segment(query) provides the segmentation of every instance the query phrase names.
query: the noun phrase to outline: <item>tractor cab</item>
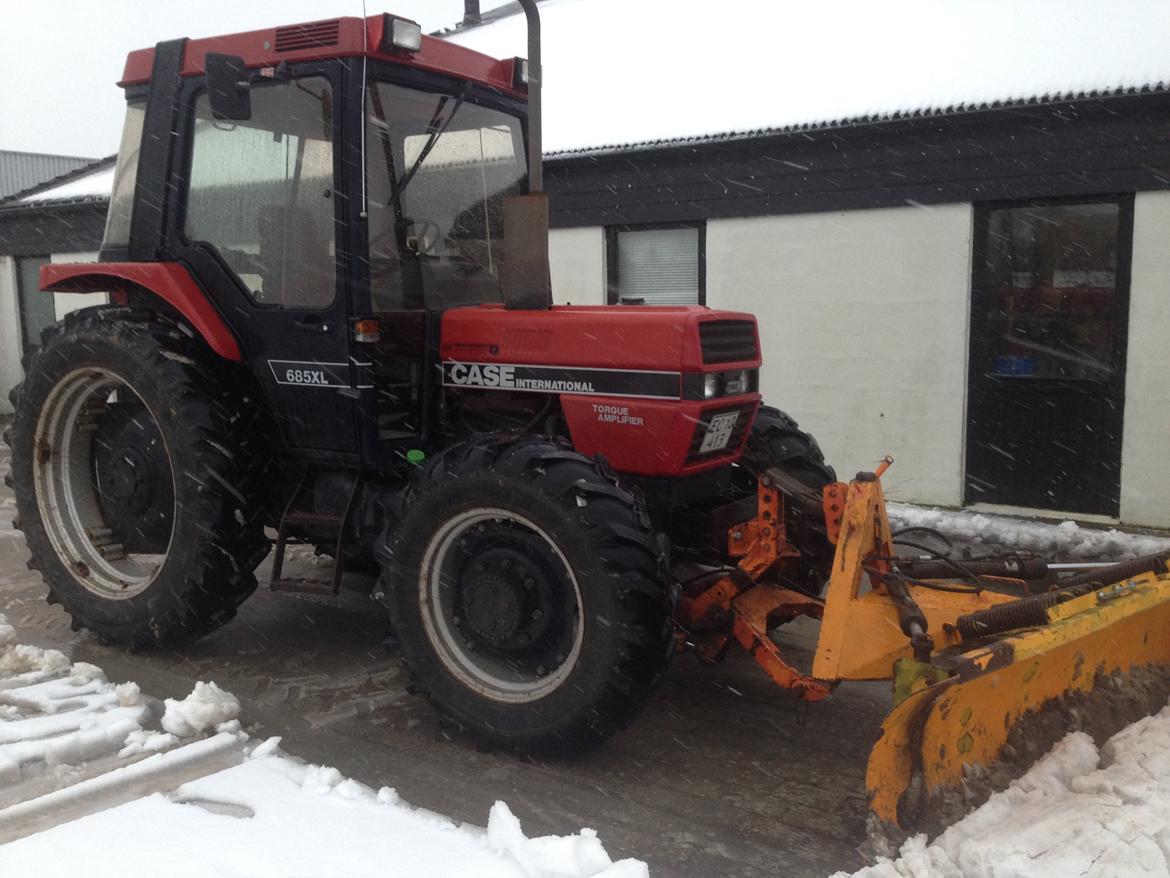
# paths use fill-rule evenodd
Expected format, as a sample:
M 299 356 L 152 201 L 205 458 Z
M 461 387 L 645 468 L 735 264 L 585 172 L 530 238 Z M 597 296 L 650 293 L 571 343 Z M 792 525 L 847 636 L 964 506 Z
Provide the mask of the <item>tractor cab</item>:
M 128 110 L 102 261 L 120 263 L 178 262 L 188 267 L 257 374 L 289 446 L 305 454 L 372 463 L 402 461 L 402 448 L 419 446 L 427 427 L 424 405 L 430 375 L 420 368 L 442 312 L 453 307 L 503 302 L 502 267 L 506 259 L 504 200 L 528 193 L 526 63 L 519 59 L 498 61 L 421 34 L 417 24 L 389 14 L 364 19 L 336 19 L 211 39 L 173 41 L 130 54 L 124 78 Z

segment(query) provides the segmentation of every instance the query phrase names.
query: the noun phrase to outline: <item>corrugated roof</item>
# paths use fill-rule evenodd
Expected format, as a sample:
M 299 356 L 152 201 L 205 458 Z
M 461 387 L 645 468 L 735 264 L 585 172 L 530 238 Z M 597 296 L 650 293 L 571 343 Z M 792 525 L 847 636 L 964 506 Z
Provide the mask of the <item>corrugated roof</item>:
M 0 198 L 0 210 L 4 210 L 103 201 L 109 201 L 112 190 L 116 156 L 110 156 L 89 161 L 84 165 L 4 198 Z
M 1170 84 L 1170 55 L 1165 48 L 1165 35 L 1170 32 L 1170 3 L 1165 0 L 904 0 L 829 0 L 819 3 L 793 3 L 774 0 L 725 0 L 717 4 L 680 0 L 546 0 L 540 3 L 544 62 L 544 146 L 546 155 L 594 153 L 684 144 L 1020 105 L 1166 89 Z M 511 15 L 448 35 L 449 40 L 498 58 L 527 54 L 524 16 Z
M 94 160 L 90 158 L 44 154 L 5 150 L 0 150 L 0 199 L 28 189 L 38 184 L 86 165 Z

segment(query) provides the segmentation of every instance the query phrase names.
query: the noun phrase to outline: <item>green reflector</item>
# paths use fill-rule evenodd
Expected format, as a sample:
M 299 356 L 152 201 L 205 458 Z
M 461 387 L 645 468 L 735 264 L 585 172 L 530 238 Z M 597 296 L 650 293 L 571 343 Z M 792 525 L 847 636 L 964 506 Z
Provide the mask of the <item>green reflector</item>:
M 407 451 L 406 456 L 407 461 L 413 464 L 418 464 L 424 461 L 426 457 L 426 453 L 419 449 L 411 449 Z

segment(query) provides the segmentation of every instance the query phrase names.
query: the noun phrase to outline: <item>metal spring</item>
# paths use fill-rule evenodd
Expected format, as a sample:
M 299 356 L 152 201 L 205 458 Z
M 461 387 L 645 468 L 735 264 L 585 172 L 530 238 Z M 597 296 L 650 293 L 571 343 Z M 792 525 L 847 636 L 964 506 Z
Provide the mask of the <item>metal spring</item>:
M 956 626 L 965 640 L 1016 629 L 1044 625 L 1048 622 L 1047 609 L 1089 591 L 1088 586 L 1083 585 L 1027 597 L 1019 600 L 961 616 L 956 620 Z
M 1165 572 L 1170 553 L 1160 552 L 1117 564 L 1110 567 L 1101 568 L 1061 580 L 1058 584 L 1059 589 L 1080 586 L 1099 586 L 1119 582 L 1147 572 Z

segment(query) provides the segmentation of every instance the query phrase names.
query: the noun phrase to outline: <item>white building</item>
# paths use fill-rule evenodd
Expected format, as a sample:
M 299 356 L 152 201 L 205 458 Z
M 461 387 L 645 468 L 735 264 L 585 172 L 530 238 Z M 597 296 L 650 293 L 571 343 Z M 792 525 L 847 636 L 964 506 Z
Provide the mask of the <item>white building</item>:
M 554 294 L 559 302 L 689 301 L 756 312 L 764 345 L 763 393 L 814 433 L 843 478 L 891 453 L 898 462 L 885 479 L 888 493 L 901 500 L 951 506 L 987 504 L 1152 526 L 1170 527 L 1170 473 L 1160 453 L 1170 436 L 1170 351 L 1161 340 L 1170 326 L 1170 64 L 1161 36 L 1170 31 L 1170 6 L 1140 0 L 1103 5 L 1037 0 L 1023 8 L 1008 2 L 794 5 L 742 0 L 700 13 L 666 1 L 566 0 L 544 5 L 546 187 L 552 193 Z M 32 319 L 28 285 L 36 260 L 95 253 L 100 239 L 102 166 L 68 188 L 0 203 L 0 390 L 17 380 L 22 327 Z M 523 17 L 510 16 L 450 37 L 500 58 L 525 53 Z M 59 296 L 53 315 L 76 304 Z

